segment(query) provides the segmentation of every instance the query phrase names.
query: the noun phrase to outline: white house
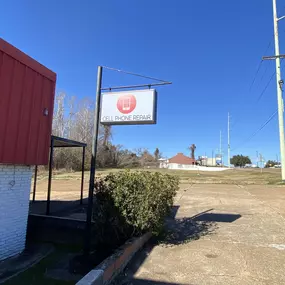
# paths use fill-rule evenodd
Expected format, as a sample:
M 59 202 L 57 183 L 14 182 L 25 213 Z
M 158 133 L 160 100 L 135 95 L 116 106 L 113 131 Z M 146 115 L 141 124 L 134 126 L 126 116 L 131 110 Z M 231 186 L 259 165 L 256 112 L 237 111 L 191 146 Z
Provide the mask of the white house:
M 212 167 L 202 166 L 196 165 L 196 160 L 191 158 L 187 156 L 186 157 L 183 153 L 179 153 L 173 157 L 169 159 L 160 159 L 160 168 L 174 169 L 181 170 L 187 170 L 206 171 L 222 171 L 227 170 L 230 168 L 220 167 Z
M 195 159 L 193 159 L 184 155 L 183 153 L 179 153 L 173 157 L 169 159 L 160 159 L 160 168 L 177 169 L 192 169 L 195 165 Z

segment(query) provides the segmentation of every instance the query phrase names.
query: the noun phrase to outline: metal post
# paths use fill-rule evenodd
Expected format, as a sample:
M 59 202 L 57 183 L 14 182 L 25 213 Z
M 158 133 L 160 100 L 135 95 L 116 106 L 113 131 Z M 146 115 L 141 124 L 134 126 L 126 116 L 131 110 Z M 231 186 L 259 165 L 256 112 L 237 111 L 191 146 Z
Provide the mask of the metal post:
M 223 163 L 222 154 L 222 132 L 220 129 L 220 150 L 221 164 L 221 168 Z
M 256 158 L 257 163 L 257 167 L 259 167 L 259 160 L 258 162 L 259 158 L 259 155 L 257 150 L 256 152 L 256 156 L 257 160 Z
M 80 203 L 82 206 L 83 202 L 83 198 L 84 182 L 84 175 L 85 159 L 85 146 L 83 147 L 82 162 L 82 170 L 81 185 L 81 190 Z
M 282 94 L 282 87 L 281 74 L 280 61 L 279 54 L 280 56 L 279 45 L 278 25 L 278 21 L 282 18 L 278 19 L 277 14 L 277 9 L 276 0 L 273 0 L 273 4 L 274 36 L 275 40 L 276 70 L 277 90 L 278 112 L 279 127 L 280 145 L 281 159 L 281 163 L 282 181 L 285 181 L 285 152 L 284 131 L 284 119 L 283 115 L 284 109 Z
M 228 166 L 230 169 L 230 115 L 228 112 Z
M 101 101 L 101 96 L 102 74 L 102 66 L 98 66 L 97 82 L 96 97 L 96 103 L 94 121 L 94 128 L 92 142 L 92 155 L 91 160 L 90 177 L 89 186 L 88 203 L 86 223 L 86 232 L 85 241 L 84 254 L 88 255 L 90 251 L 91 235 L 92 218 L 93 202 L 95 175 L 96 158 L 97 150 L 97 143 L 99 126 Z
M 33 195 L 32 201 L 35 202 L 36 189 L 37 179 L 38 166 L 36 165 L 35 167 L 34 180 Z
M 50 205 L 51 189 L 52 175 L 53 157 L 54 145 L 54 141 L 52 137 L 51 141 L 50 150 L 49 166 L 49 170 L 48 185 L 47 202 L 46 211 L 46 215 L 49 215 L 50 213 Z

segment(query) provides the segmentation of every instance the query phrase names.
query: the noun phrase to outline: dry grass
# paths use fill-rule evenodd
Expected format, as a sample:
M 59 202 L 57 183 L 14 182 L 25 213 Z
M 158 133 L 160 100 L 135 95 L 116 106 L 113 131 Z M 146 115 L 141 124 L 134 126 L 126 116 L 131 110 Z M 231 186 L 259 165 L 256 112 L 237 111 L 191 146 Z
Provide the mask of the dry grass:
M 258 185 L 275 184 L 282 184 L 281 179 L 281 169 L 262 169 L 262 173 L 260 169 L 233 169 L 224 171 L 214 172 L 190 171 L 177 170 L 159 169 L 150 169 L 147 171 L 159 171 L 159 172 L 171 174 L 179 176 L 182 184 L 238 184 L 245 185 L 254 184 Z M 64 169 L 59 171 L 55 171 L 53 175 L 53 180 L 81 180 L 81 172 L 66 172 Z M 108 169 L 104 170 L 100 170 L 95 173 L 98 175 L 104 175 L 113 172 L 121 171 L 123 169 Z M 38 181 L 42 181 L 44 182 L 47 178 L 49 174 L 45 171 L 41 171 L 38 176 Z M 85 173 L 85 181 L 89 181 L 89 173 L 87 170 Z
M 236 184 L 245 185 L 254 184 L 258 185 L 275 184 L 282 184 L 281 179 L 281 173 L 280 169 L 262 169 L 262 173 L 260 169 L 233 169 L 219 172 L 199 172 L 187 171 L 183 171 L 179 174 L 180 170 L 168 170 L 169 173 L 174 174 L 180 176 L 181 182 L 183 184 L 204 184 L 202 183 L 211 184 Z

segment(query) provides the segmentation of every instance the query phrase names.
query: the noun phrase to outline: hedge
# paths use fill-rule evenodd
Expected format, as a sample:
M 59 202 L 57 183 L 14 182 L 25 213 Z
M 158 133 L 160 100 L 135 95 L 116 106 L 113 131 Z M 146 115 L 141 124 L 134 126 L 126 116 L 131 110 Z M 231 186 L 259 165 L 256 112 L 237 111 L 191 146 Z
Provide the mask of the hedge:
M 96 179 L 95 190 L 95 201 L 93 214 L 93 218 L 95 222 L 95 230 L 97 238 L 104 243 L 118 243 L 131 237 L 140 235 L 148 231 L 152 231 L 154 233 L 158 233 L 162 227 L 165 219 L 172 207 L 174 198 L 179 186 L 179 177 L 155 172 L 139 171 L 135 172 L 127 171 L 122 171 L 114 173 Z

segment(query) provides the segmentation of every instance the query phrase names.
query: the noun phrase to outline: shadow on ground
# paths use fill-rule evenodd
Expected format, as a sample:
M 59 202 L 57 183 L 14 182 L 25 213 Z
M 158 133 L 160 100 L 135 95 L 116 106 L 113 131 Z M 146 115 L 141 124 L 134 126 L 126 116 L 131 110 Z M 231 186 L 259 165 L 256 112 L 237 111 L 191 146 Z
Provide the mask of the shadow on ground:
M 231 223 L 235 221 L 241 217 L 242 216 L 238 214 L 234 214 L 216 213 L 204 213 L 191 218 L 194 221 L 213 222 L 220 222 L 227 223 Z
M 151 253 L 151 252 L 156 245 L 168 247 L 184 244 L 193 240 L 197 240 L 204 236 L 213 234 L 218 229 L 218 223 L 232 223 L 242 216 L 238 214 L 226 213 L 212 213 L 213 209 L 209 209 L 194 216 L 182 218 L 175 218 L 179 207 L 175 206 L 172 210 L 169 217 L 166 221 L 164 231 L 160 236 L 153 238 L 151 242 L 146 245 L 143 250 L 137 253 L 129 264 L 124 273 L 119 276 L 116 281 L 118 285 L 177 285 L 179 284 L 152 280 L 140 279 L 136 279 L 134 276 L 144 262 Z
M 162 245 L 171 246 L 183 244 L 192 240 L 196 240 L 203 236 L 207 235 L 212 234 L 217 227 L 216 221 L 212 220 L 204 220 L 200 218 L 209 211 L 213 210 L 211 209 L 193 217 L 187 217 L 179 219 L 175 218 L 178 207 L 174 207 L 170 216 L 166 221 L 164 230 L 158 238 L 158 243 Z
M 181 218 L 183 219 L 178 219 L 171 221 L 167 221 L 168 225 L 164 232 L 158 237 L 158 241 L 161 245 L 165 245 L 172 246 L 182 244 L 188 242 L 192 240 L 196 240 L 203 236 L 211 234 L 217 227 L 215 222 L 197 221 L 192 220 L 192 218 Z
M 124 273 L 121 274 L 116 280 L 115 284 L 122 285 L 182 285 L 180 284 L 172 283 L 150 280 L 141 279 L 137 279 L 133 276 L 139 269 L 151 252 L 156 245 L 168 247 L 175 246 L 186 243 L 192 240 L 196 240 L 203 236 L 213 233 L 217 227 L 216 222 L 210 221 L 195 221 L 194 219 L 203 214 L 214 209 L 210 209 L 193 217 L 188 217 L 179 219 L 175 218 L 179 207 L 175 206 L 172 210 L 169 217 L 165 223 L 165 228 L 162 234 L 161 233 L 158 237 L 152 238 L 151 242 L 146 245 L 143 250 L 139 251 L 132 260 L 129 264 Z

